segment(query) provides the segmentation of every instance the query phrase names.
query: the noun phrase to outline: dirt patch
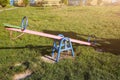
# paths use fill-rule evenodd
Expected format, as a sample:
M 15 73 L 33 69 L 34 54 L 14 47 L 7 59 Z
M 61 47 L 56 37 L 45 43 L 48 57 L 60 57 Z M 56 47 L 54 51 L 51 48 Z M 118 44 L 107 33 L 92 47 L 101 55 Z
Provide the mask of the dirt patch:
M 120 13 L 114 13 L 118 16 L 120 16 Z
M 45 62 L 51 63 L 55 63 L 56 61 L 57 53 L 55 53 L 54 56 L 55 57 L 53 57 L 46 55 L 41 57 L 41 59 Z M 60 55 L 59 62 L 60 60 L 69 59 L 74 59 L 74 58 L 71 53 L 70 51 L 68 52 L 62 52 Z
M 41 59 L 45 62 L 51 63 L 55 63 L 55 59 L 53 57 L 46 55 L 44 56 L 42 56 Z
M 21 66 L 23 64 L 21 63 L 16 63 L 15 62 L 14 67 Z
M 31 75 L 32 73 L 33 72 L 29 70 L 25 70 L 27 71 L 16 74 L 13 76 L 13 80 L 20 80 L 25 78 Z

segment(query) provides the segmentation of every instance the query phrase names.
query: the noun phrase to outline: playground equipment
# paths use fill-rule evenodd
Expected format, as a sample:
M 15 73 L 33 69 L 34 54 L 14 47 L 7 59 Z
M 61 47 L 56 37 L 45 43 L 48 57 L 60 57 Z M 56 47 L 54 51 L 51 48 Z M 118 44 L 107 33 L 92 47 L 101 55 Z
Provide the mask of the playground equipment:
M 60 56 L 61 52 L 65 51 L 69 52 L 67 51 L 71 51 L 73 57 L 74 57 L 74 53 L 71 41 L 70 40 L 68 37 L 64 37 L 63 35 L 59 34 L 58 36 L 62 37 L 63 38 L 59 41 L 58 45 L 55 39 L 54 42 L 52 52 L 52 57 L 54 57 L 55 50 L 56 52 L 57 50 L 57 55 L 56 60 L 58 63 Z
M 54 53 L 53 53 L 56 49 L 58 53 L 57 59 L 56 57 L 56 61 L 58 61 L 60 56 L 60 54 L 62 51 L 66 51 L 71 50 L 72 54 L 72 56 L 74 56 L 74 52 L 72 47 L 72 43 L 70 42 L 81 44 L 90 46 L 91 45 L 93 44 L 91 43 L 90 43 L 90 37 L 88 41 L 89 41 L 89 42 L 82 41 L 78 40 L 65 37 L 62 35 L 57 36 L 55 35 L 45 33 L 41 32 L 40 32 L 29 30 L 26 29 L 28 24 L 28 20 L 26 16 L 24 18 L 23 16 L 22 22 L 20 26 L 16 26 L 8 24 L 4 24 L 5 27 L 6 25 L 6 29 L 12 31 L 17 31 L 18 32 L 31 34 L 41 36 L 50 38 L 58 40 L 60 40 L 59 44 L 60 43 L 61 44 L 57 45 L 55 40 L 54 43 L 52 52 L 52 56 L 54 56 Z M 64 49 L 61 48 L 64 46 Z M 20 34 L 18 37 L 21 36 Z
M 13 6 L 14 4 L 14 0 L 10 0 L 10 5 Z

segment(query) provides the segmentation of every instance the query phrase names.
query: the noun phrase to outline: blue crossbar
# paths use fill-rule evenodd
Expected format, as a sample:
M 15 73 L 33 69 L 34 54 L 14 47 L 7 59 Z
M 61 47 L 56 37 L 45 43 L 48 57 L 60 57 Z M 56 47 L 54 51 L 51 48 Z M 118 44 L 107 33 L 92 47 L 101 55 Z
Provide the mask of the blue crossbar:
M 60 34 L 57 36 L 63 37 L 58 43 L 58 45 L 56 40 L 54 40 L 52 52 L 52 57 L 54 57 L 55 50 L 57 53 L 56 62 L 58 62 L 60 57 L 60 53 L 64 51 L 68 51 L 71 50 L 72 55 L 74 58 L 74 53 L 71 41 L 70 40 L 68 37 L 64 37 L 64 36 Z

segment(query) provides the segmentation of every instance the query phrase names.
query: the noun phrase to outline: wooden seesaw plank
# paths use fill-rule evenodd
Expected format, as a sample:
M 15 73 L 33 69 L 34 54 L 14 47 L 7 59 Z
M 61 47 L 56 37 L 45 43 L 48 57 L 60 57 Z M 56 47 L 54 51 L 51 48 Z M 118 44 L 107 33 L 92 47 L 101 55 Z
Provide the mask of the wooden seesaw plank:
M 22 31 L 21 29 L 9 28 L 5 28 L 8 30 L 10 30 L 24 33 L 32 34 L 45 37 L 49 38 L 56 39 L 60 40 L 62 37 L 54 35 L 41 32 L 34 31 L 30 30 L 26 30 Z M 93 45 L 91 43 L 87 42 L 74 39 L 71 39 L 70 37 L 71 42 L 81 44 L 90 46 L 88 45 Z

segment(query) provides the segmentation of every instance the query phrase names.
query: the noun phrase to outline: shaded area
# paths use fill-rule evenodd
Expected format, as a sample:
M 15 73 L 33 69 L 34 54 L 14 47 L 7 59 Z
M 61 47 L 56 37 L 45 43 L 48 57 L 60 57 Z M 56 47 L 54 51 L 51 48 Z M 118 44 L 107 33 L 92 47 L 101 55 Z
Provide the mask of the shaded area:
M 90 74 L 88 72 L 84 72 L 84 80 L 90 80 Z
M 34 46 L 30 44 L 31 45 L 28 45 L 20 47 L 0 47 L 0 50 L 7 49 L 5 50 L 10 49 L 26 49 L 33 50 L 42 54 L 43 55 L 47 55 L 45 54 L 50 55 L 51 55 L 52 51 L 52 46 Z
M 112 53 L 116 55 L 120 55 L 120 39 L 103 39 L 101 40 L 96 41 L 100 44 L 100 45 L 95 48 L 98 48 L 100 49 L 104 52 L 108 52 Z
M 95 38 L 98 45 L 94 46 L 92 46 L 96 51 L 101 52 L 109 52 L 113 54 L 118 55 L 120 54 L 120 44 L 119 46 L 120 42 L 120 39 L 108 39 L 96 37 Z M 26 48 L 32 50 L 39 51 L 37 52 L 42 53 L 42 55 L 50 55 L 52 51 L 52 47 L 54 46 L 40 46 L 26 45 L 27 46 L 19 47 L 0 47 L 0 50 L 5 49 L 22 49 Z M 68 32 L 58 31 L 54 31 L 44 30 L 43 32 L 50 34 L 59 35 L 57 34 L 62 34 L 67 37 L 69 37 L 75 39 L 82 40 L 83 41 L 87 41 L 88 36 L 89 36 L 91 35 L 78 34 L 74 32 Z M 80 46 L 82 45 L 77 44 L 73 44 L 74 47 Z M 92 40 L 91 41 L 92 43 Z
M 99 50 L 98 49 L 103 51 L 100 52 L 109 52 L 113 54 L 118 55 L 120 54 L 120 44 L 119 46 L 120 42 L 120 39 L 110 39 L 100 38 L 95 36 L 96 41 L 98 45 L 99 44 L 100 45 L 92 46 L 95 50 Z M 69 32 L 58 31 L 54 31 L 44 30 L 43 32 L 56 35 L 61 34 L 62 34 L 67 37 L 69 37 L 75 39 L 81 40 L 84 41 L 89 41 L 87 40 L 89 36 L 94 36 L 94 35 L 87 34 L 89 35 L 82 34 L 79 34 L 71 31 Z M 80 46 L 82 45 L 76 44 L 73 46 Z M 91 42 L 95 41 L 91 39 Z
M 65 75 L 64 80 L 70 80 L 69 77 L 70 76 Z

